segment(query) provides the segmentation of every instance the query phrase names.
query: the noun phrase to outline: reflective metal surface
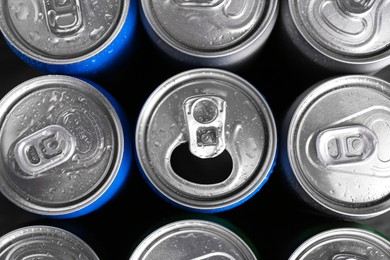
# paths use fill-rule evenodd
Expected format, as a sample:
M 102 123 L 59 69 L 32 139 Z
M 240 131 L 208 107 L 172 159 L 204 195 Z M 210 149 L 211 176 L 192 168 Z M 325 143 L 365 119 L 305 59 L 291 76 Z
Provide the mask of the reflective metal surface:
M 163 221 L 183 214 L 183 210 L 161 200 L 146 183 L 137 167 L 133 167 L 131 177 L 119 195 L 99 210 L 87 215 L 73 219 L 47 219 L 25 211 L 11 203 L 4 196 L 0 196 L 0 233 L 4 234 L 16 228 L 30 223 L 49 224 L 71 230 L 91 246 L 100 259 L 128 259 L 142 238 Z M 284 179 L 279 160 L 270 178 L 258 193 L 249 200 L 232 210 L 216 213 L 218 217 L 225 219 L 237 226 L 245 233 L 259 253 L 261 260 L 286 260 L 299 245 L 301 233 L 312 227 L 322 226 L 334 222 L 333 218 L 322 215 L 298 201 L 296 196 L 284 185 Z M 134 59 L 129 59 L 120 69 L 107 76 L 99 75 L 93 80 L 112 93 L 123 106 L 134 132 L 136 120 L 146 100 L 156 87 L 170 77 L 184 71 L 183 67 L 163 58 L 143 30 L 137 36 L 142 43 L 137 50 Z M 256 58 L 253 65 L 236 73 L 252 83 L 263 94 L 274 114 L 277 128 L 281 129 L 282 121 L 288 109 L 297 97 L 307 88 L 323 79 L 311 73 L 301 73 L 296 60 L 282 54 L 280 43 L 287 43 L 279 41 L 273 31 L 269 42 L 260 56 Z M 0 38 L 0 93 L 2 97 L 13 87 L 28 79 L 43 74 L 22 63 L 9 49 L 4 40 Z M 389 212 L 368 220 L 357 220 L 356 222 L 367 224 L 390 237 Z M 191 164 L 191 169 L 197 168 L 196 164 Z

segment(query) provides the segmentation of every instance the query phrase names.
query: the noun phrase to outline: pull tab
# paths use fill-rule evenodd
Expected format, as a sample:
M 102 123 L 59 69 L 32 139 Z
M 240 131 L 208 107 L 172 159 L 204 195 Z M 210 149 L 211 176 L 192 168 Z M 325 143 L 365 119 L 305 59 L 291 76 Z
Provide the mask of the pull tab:
M 376 0 L 337 0 L 338 3 L 341 9 L 342 10 L 347 13 L 357 14 L 361 14 L 371 9 L 375 1 Z
M 376 135 L 369 129 L 363 126 L 349 126 L 345 127 L 335 128 L 325 130 L 318 135 L 316 142 L 316 148 L 318 157 L 325 166 L 332 165 L 344 164 L 362 162 L 373 154 L 377 150 L 376 144 L 378 143 Z
M 333 260 L 368 260 L 368 258 L 363 256 L 360 256 L 352 254 L 339 254 L 335 255 L 332 259 Z
M 39 176 L 39 174 L 63 163 L 69 159 L 75 151 L 76 144 L 72 135 L 64 127 L 57 125 L 52 125 L 44 128 L 23 139 L 16 143 L 14 150 L 15 159 L 21 170 L 28 175 L 33 176 Z
M 74 33 L 80 29 L 82 25 L 82 14 L 81 9 L 80 0 L 44 0 L 44 5 L 47 23 L 49 28 L 52 32 L 58 36 L 64 36 L 69 35 Z
M 215 253 L 210 253 L 203 256 L 197 257 L 195 258 L 190 259 L 192 260 L 219 260 L 235 260 L 235 258 L 229 254 L 228 253 L 220 252 L 213 252 Z
M 212 158 L 217 156 L 225 150 L 225 133 L 226 107 L 226 103 L 221 97 L 205 95 L 203 96 L 189 97 L 184 103 L 184 111 L 189 137 L 190 152 L 200 158 Z
M 172 0 L 174 4 L 185 7 L 212 7 L 220 5 L 222 3 L 226 1 L 224 0 Z

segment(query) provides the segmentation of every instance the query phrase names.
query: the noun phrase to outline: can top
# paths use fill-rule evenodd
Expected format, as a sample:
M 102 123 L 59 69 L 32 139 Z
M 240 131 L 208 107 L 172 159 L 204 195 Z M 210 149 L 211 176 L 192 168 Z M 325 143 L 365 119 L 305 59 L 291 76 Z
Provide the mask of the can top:
M 4 35 L 15 48 L 27 56 L 43 62 L 54 64 L 64 64 L 84 60 L 101 51 L 116 37 L 126 18 L 129 6 L 129 0 L 117 1 L 48 0 L 37 1 L 23 0 L 14 1 L 0 0 L 0 7 L 1 12 L 0 19 L 0 27 Z
M 148 179 L 157 190 L 176 203 L 188 208 L 207 211 L 220 210 L 231 207 L 254 193 L 267 179 L 270 173 L 274 162 L 276 150 L 276 127 L 272 113 L 267 103 L 260 93 L 250 84 L 239 76 L 224 70 L 204 68 L 199 68 L 180 73 L 165 81 L 153 92 L 145 103 L 138 119 L 136 133 L 136 147 L 138 158 L 143 171 Z M 216 157 L 224 151 L 229 153 L 233 163 L 232 170 L 228 178 L 218 183 L 206 184 L 192 182 L 181 177 L 173 169 L 171 165 L 171 156 L 174 150 L 182 144 L 188 146 L 191 153 L 196 157 L 207 160 Z
M 323 81 L 314 86 L 305 93 L 302 99 L 299 98 L 290 122 L 287 143 L 288 157 L 297 180 L 306 192 L 317 202 L 334 213 L 347 217 L 358 218 L 367 218 L 376 216 L 390 210 L 389 190 L 390 180 L 390 156 L 388 152 L 390 148 L 390 84 L 378 78 L 361 75 L 350 75 L 331 79 Z
M 69 259 L 92 260 L 98 260 L 99 258 L 91 248 L 81 239 L 68 231 L 56 227 L 41 225 L 33 225 L 19 228 L 0 237 L 0 259 L 57 259 L 62 260 Z
M 156 230 L 147 236 L 137 247 L 132 254 L 129 259 L 132 260 L 146 259 L 150 260 L 165 259 L 240 259 L 255 260 L 256 258 L 248 245 L 237 235 L 223 226 L 209 221 L 201 220 L 181 220 L 166 225 Z
M 100 197 L 104 193 L 115 178 L 122 159 L 123 147 L 123 133 L 118 116 L 108 99 L 96 88 L 84 81 L 69 76 L 49 75 L 34 78 L 24 82 L 9 92 L 0 102 L 0 141 L 2 145 L 0 151 L 0 191 L 11 201 L 22 208 L 32 212 L 44 215 L 60 215 L 75 212 L 89 205 Z
M 321 259 L 344 260 L 352 259 L 357 260 L 390 260 L 390 242 L 381 236 L 371 231 L 355 228 L 339 228 L 322 232 L 310 238 L 297 248 L 289 258 L 289 260 L 298 260 Z
M 390 25 L 390 17 L 387 15 L 390 11 L 390 1 L 386 0 L 377 1 L 373 0 L 289 0 L 290 11 L 294 22 L 296 26 L 304 38 L 316 49 L 330 58 L 349 63 L 368 63 L 380 60 L 390 55 L 390 35 L 386 32 Z
M 200 57 L 219 57 L 238 52 L 252 44 L 255 40 L 261 37 L 263 33 L 276 16 L 278 4 L 278 0 L 237 0 L 233 1 L 227 0 L 174 0 L 170 1 L 150 0 L 142 0 L 141 5 L 148 24 L 161 39 L 173 48 L 189 55 Z

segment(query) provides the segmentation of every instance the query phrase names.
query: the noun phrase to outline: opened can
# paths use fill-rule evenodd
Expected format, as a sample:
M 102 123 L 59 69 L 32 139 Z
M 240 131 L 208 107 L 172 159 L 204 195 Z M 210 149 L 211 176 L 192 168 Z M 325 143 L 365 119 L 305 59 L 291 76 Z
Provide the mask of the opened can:
M 67 0 L 63 1 L 49 0 L 38 1 L 22 0 L 11 1 L 0 0 L 0 28 L 12 50 L 26 62 L 37 69 L 53 74 L 66 74 L 70 75 L 95 76 L 110 69 L 125 58 L 131 50 L 133 44 L 137 18 L 137 1 L 133 0 L 113 1 L 95 1 Z
M 161 51 L 181 64 L 198 67 L 236 68 L 249 60 L 257 52 L 262 48 L 267 41 L 274 27 L 279 11 L 279 0 L 237 0 L 233 1 L 223 0 L 200 1 L 194 0 L 175 0 L 171 1 L 149 0 L 142 0 L 140 4 L 141 14 L 141 19 L 148 35 Z
M 142 240 L 132 253 L 129 260 L 148 259 L 152 260 L 163 259 L 235 259 L 256 260 L 256 256 L 251 249 L 240 236 L 239 236 L 229 229 L 219 224 L 210 221 L 194 219 L 188 219 L 169 223 L 157 229 Z
M 386 260 L 390 259 L 390 242 L 384 237 L 373 231 L 357 228 L 338 228 L 334 229 L 328 230 L 315 235 L 307 240 L 298 247 L 289 258 L 289 260 L 304 260 L 321 259 L 344 260 L 352 259 L 361 260 Z
M 390 210 L 389 190 L 390 184 L 389 174 L 390 160 L 389 154 L 390 144 L 390 84 L 376 77 L 364 75 L 351 75 L 326 79 L 316 84 L 302 93 L 291 107 L 285 119 L 282 134 L 281 153 L 282 164 L 288 182 L 304 201 L 325 214 L 344 219 L 365 219 L 378 216 Z
M 98 260 L 99 258 L 90 246 L 84 241 L 72 233 L 66 230 L 52 226 L 44 225 L 33 225 L 16 229 L 0 237 L 0 259 L 55 259 L 62 260 L 69 259 L 92 260 Z
M 274 118 L 270 108 L 261 94 L 247 81 L 235 74 L 219 69 L 201 68 L 186 71 L 178 74 L 163 82 L 147 99 L 140 113 L 136 127 L 136 144 L 137 161 L 142 174 L 153 189 L 165 199 L 182 208 L 203 213 L 217 212 L 232 208 L 242 203 L 254 195 L 268 179 L 273 168 L 276 154 L 277 140 Z M 225 169 L 220 178 L 216 178 L 220 169 Z M 186 159 L 174 159 L 187 154 Z M 196 167 L 203 164 L 203 168 Z
M 68 76 L 48 75 L 34 78 L 24 82 L 13 89 L 0 101 L 0 141 L 2 145 L 0 152 L 0 192 L 16 205 L 30 212 L 50 217 L 65 218 L 81 216 L 99 208 L 107 202 L 115 195 L 126 179 L 131 165 L 131 148 L 125 114 L 112 96 L 97 84 Z
M 371 0 L 358 1 L 352 0 L 288 0 L 281 3 L 281 30 L 285 35 L 287 40 L 282 43 L 283 49 L 294 50 L 300 57 L 306 57 L 306 68 L 310 68 L 313 64 L 318 65 L 320 69 L 329 71 L 333 73 L 356 73 L 371 74 L 390 64 L 390 36 L 386 30 L 390 25 L 390 2 L 386 0 L 377 1 Z

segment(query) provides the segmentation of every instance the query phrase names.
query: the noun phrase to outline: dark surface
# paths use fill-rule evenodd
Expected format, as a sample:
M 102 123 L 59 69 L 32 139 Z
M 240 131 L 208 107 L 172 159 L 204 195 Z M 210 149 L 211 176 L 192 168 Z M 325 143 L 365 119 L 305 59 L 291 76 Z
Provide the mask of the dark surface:
M 228 222 L 231 228 L 246 238 L 263 260 L 287 259 L 294 249 L 305 239 L 319 231 L 336 226 L 354 225 L 354 223 L 342 221 L 320 215 L 299 203 L 297 197 L 290 193 L 286 186 L 278 163 L 269 180 L 256 195 L 239 207 L 212 215 L 192 215 L 171 205 L 156 195 L 143 179 L 135 163 L 134 156 L 131 175 L 124 187 L 118 195 L 100 210 L 79 218 L 58 220 L 41 217 L 22 210 L 12 204 L 0 195 L 0 236 L 18 227 L 34 224 L 47 224 L 64 228 L 76 234 L 91 246 L 101 259 L 128 259 L 132 251 L 142 238 L 157 227 L 174 220 L 185 217 L 216 218 Z M 123 107 L 133 128 L 131 135 L 134 136 L 134 127 L 140 110 L 144 102 L 154 89 L 165 80 L 187 68 L 176 64 L 166 57 L 162 56 L 150 41 L 140 25 L 134 55 L 117 70 L 108 75 L 92 79 L 111 93 Z M 274 32 L 262 52 L 258 54 L 250 65 L 234 72 L 251 82 L 265 97 L 274 113 L 279 132 L 282 120 L 287 110 L 296 97 L 306 88 L 322 79 L 307 73 L 287 56 L 283 55 L 280 48 L 289 48 L 279 41 Z M 33 77 L 45 74 L 26 65 L 12 52 L 1 37 L 0 44 L 0 70 L 1 80 L 0 97 L 4 96 L 13 87 Z M 374 219 L 354 222 L 358 224 L 365 224 L 387 236 L 390 236 L 390 223 L 387 223 L 390 213 Z M 185 164 L 176 167 L 184 168 Z

